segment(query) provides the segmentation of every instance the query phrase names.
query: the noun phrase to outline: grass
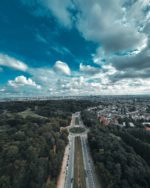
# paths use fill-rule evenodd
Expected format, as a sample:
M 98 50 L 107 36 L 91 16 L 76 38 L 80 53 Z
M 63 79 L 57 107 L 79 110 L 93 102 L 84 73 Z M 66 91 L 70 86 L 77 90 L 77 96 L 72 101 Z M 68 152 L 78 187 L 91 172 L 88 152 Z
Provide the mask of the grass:
M 85 132 L 85 129 L 83 127 L 73 127 L 75 128 L 70 128 L 69 132 L 70 131 L 72 133 L 78 133 L 76 134 L 81 133 Z
M 28 116 L 36 118 L 43 118 L 46 119 L 44 118 L 48 119 L 46 117 L 38 115 L 39 114 L 34 113 L 34 111 L 33 111 L 29 108 L 26 109 L 26 110 L 18 113 L 16 113 L 24 118 L 28 117 Z
M 82 150 L 81 141 L 80 137 L 76 137 L 75 140 L 75 152 L 74 167 L 74 181 L 73 188 L 86 188 L 85 172 L 84 168 L 83 157 Z
M 79 117 L 76 117 L 75 120 L 75 125 L 79 125 Z

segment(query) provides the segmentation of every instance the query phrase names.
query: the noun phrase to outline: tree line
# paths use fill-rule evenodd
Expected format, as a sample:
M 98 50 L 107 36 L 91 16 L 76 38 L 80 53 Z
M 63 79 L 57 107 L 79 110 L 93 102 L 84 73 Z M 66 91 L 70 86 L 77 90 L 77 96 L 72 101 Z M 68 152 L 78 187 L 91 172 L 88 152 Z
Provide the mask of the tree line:
M 2 102 L 0 105 L 0 188 L 55 188 L 57 180 L 60 170 L 66 144 L 68 143 L 68 131 L 60 131 L 60 127 L 64 127 L 69 125 L 71 118 L 72 112 L 74 112 L 92 105 L 93 104 L 86 101 L 62 100 L 59 101 L 53 100 L 49 101 L 33 101 L 11 102 Z
M 150 145 L 142 140 L 145 135 L 141 136 L 141 140 L 131 134 L 135 134 L 139 135 L 143 133 L 129 133 L 132 131 L 129 129 L 123 129 L 114 125 L 108 126 L 104 126 L 100 125 L 95 112 L 90 112 L 86 110 L 81 113 L 84 123 L 90 128 L 90 132 L 88 134 L 88 140 L 91 152 L 92 157 L 94 161 L 95 167 L 99 178 L 103 184 L 103 187 L 112 188 L 150 188 L 150 178 L 149 180 L 150 175 L 149 156 L 150 156 L 149 149 Z

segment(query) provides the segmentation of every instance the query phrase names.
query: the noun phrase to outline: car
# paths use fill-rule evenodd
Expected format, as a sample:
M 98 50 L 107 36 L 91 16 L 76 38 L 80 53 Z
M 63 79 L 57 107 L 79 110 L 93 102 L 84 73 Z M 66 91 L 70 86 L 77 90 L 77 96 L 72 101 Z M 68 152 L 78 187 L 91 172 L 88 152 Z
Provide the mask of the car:
M 73 182 L 74 178 L 71 178 L 71 184 Z
M 87 171 L 85 169 L 85 177 L 87 177 Z

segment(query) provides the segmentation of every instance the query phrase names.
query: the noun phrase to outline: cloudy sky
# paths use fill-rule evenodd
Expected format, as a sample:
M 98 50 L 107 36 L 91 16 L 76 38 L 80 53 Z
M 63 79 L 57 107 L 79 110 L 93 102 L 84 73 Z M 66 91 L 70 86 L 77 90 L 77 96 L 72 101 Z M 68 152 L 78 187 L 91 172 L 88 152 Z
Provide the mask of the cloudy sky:
M 21 96 L 51 96 L 74 95 L 100 95 L 109 94 L 113 95 L 118 94 L 150 94 L 150 0 L 57 0 L 1 0 L 0 11 L 0 97 Z

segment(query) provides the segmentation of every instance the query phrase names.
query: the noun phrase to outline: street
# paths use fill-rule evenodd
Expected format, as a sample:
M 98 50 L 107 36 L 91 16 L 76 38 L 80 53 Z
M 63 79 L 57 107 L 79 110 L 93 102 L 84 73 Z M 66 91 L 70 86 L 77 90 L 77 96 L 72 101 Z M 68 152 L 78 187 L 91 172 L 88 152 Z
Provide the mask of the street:
M 83 127 L 85 128 L 85 132 L 81 133 L 73 133 L 69 132 L 69 137 L 68 135 L 69 141 L 69 150 L 67 163 L 66 170 L 66 174 L 64 188 L 73 188 L 74 174 L 74 166 L 75 160 L 74 162 L 75 147 L 75 137 L 79 136 L 81 140 L 82 149 L 83 159 L 85 174 L 86 184 L 86 188 L 101 188 L 97 179 L 97 177 L 94 168 L 93 162 L 91 158 L 87 140 L 87 136 L 88 130 L 84 125 L 82 121 L 80 116 L 80 112 L 76 112 L 78 113 L 73 114 L 70 126 L 68 126 L 68 129 L 74 127 Z M 79 118 L 79 125 L 75 125 L 75 118 Z
M 86 176 L 86 180 L 87 188 L 100 188 L 96 179 L 96 175 L 94 169 L 93 163 L 91 159 L 88 146 L 87 141 L 87 135 L 82 135 L 81 137 L 82 149 L 83 155 L 84 165 Z
M 70 135 L 72 136 L 69 135 L 69 151 L 67 163 L 66 170 L 66 175 L 64 188 L 72 188 L 73 186 L 74 169 L 74 136 Z

